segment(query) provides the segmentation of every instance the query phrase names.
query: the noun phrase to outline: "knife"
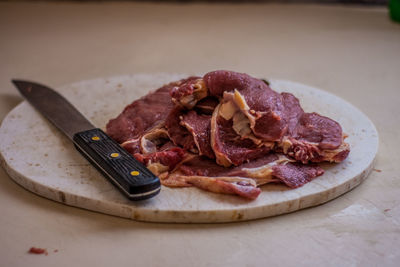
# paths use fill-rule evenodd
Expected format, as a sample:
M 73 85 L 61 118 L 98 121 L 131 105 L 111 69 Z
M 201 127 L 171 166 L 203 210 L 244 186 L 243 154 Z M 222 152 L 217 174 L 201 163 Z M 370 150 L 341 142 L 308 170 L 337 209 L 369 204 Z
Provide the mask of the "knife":
M 150 198 L 158 194 L 161 188 L 160 181 L 154 174 L 139 162 L 116 142 L 100 129 L 94 126 L 70 103 L 62 96 L 54 90 L 40 84 L 32 82 L 20 80 L 12 80 L 12 83 L 16 86 L 19 91 L 28 101 L 34 107 L 52 123 L 68 137 L 72 140 L 78 151 L 122 192 L 131 200 L 142 200 Z

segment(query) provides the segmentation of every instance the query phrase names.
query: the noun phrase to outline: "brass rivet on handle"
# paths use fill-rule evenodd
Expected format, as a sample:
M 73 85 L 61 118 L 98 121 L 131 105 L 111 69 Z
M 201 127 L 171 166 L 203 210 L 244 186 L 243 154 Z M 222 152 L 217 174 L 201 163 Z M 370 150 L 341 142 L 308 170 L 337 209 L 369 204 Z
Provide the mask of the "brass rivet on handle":
M 114 153 L 116 152 L 112 153 L 109 155 L 113 158 L 115 158 L 119 157 L 120 154 L 118 153 Z
M 140 173 L 137 171 L 132 171 L 129 173 L 133 176 L 138 176 Z

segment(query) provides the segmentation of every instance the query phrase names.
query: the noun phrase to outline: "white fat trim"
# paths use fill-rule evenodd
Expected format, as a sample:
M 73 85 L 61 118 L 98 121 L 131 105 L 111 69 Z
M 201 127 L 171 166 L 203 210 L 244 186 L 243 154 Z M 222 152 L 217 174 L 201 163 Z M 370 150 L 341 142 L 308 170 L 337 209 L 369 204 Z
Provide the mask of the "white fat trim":
M 342 142 L 342 143 L 339 148 L 338 148 L 334 150 L 323 150 L 321 153 L 324 159 L 324 161 L 332 162 L 336 162 L 334 159 L 335 156 L 342 152 L 350 149 L 350 147 L 348 143 Z
M 235 103 L 239 108 L 246 116 L 249 120 L 250 128 L 253 132 L 255 127 L 256 117 L 251 113 L 255 113 L 257 115 L 261 113 L 257 112 L 253 111 L 255 110 L 250 110 L 249 106 L 248 106 L 246 101 L 243 95 L 241 95 L 239 91 L 235 89 L 233 99 Z
M 157 145 L 154 141 L 160 138 L 170 139 L 170 138 L 167 131 L 166 130 L 162 128 L 157 128 L 159 129 L 154 129 L 143 135 L 140 139 L 140 148 L 143 154 L 154 153 L 157 149 Z
M 137 138 L 135 139 L 131 139 L 126 141 L 121 144 L 122 147 L 128 144 L 135 143 L 139 141 L 140 139 L 141 138 Z
M 227 101 L 227 102 L 221 104 L 221 106 L 219 110 L 219 115 L 226 120 L 230 120 L 238 110 L 238 109 L 235 104 L 231 101 Z
M 193 136 L 193 140 L 194 140 L 196 146 L 199 153 L 199 155 L 204 155 L 201 152 L 200 147 L 197 136 L 194 134 L 194 130 L 190 125 L 183 121 L 181 121 L 180 124 L 186 128 L 191 134 Z
M 183 106 L 188 109 L 192 109 L 196 104 L 198 101 L 204 98 L 208 95 L 208 90 L 203 79 L 198 79 L 194 85 L 195 89 L 192 94 L 182 97 L 179 101 L 179 103 Z
M 151 163 L 147 165 L 147 167 L 153 174 L 157 176 L 163 173 L 168 171 L 169 167 L 157 162 L 153 163 Z
M 279 155 L 277 160 L 271 162 L 256 168 L 243 168 L 242 170 L 247 172 L 250 173 L 258 172 L 262 170 L 272 168 L 273 166 L 280 165 L 284 165 L 290 162 L 294 162 L 296 161 L 288 158 L 284 155 Z
M 210 176 L 189 176 L 179 175 L 175 177 L 178 177 L 185 180 L 186 181 L 190 182 L 190 180 L 195 180 L 193 179 L 202 180 L 211 180 L 209 181 L 216 180 L 220 180 L 225 182 L 234 183 L 245 182 L 252 186 L 257 187 L 257 182 L 250 178 L 248 178 L 237 176 L 231 176 L 233 177 L 227 176 L 222 176 L 218 177 Z
M 216 160 L 217 164 L 227 167 L 231 166 L 233 164 L 232 163 L 229 158 L 228 158 L 222 153 L 213 148 L 217 147 L 216 146 L 216 141 L 215 136 L 217 132 L 217 125 L 216 120 L 218 116 L 221 104 L 218 104 L 215 109 L 212 115 L 211 122 L 211 130 L 210 132 L 211 146 L 213 150 L 216 157 Z

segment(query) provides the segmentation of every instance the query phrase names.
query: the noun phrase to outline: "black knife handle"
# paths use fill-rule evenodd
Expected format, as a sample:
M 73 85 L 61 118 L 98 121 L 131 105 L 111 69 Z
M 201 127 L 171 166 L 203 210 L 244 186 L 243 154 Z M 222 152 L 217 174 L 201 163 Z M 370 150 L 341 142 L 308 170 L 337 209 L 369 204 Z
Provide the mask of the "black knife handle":
M 160 180 L 149 170 L 145 167 L 123 148 L 100 129 L 97 128 L 77 133 L 74 135 L 73 140 L 78 151 L 87 159 L 107 178 L 123 192 L 130 200 L 143 200 L 154 196 L 160 192 Z

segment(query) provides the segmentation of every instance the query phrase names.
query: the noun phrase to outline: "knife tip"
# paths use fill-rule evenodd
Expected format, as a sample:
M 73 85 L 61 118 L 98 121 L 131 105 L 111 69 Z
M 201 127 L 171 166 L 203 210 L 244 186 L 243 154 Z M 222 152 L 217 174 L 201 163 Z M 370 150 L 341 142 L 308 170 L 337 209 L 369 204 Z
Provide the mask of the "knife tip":
M 18 85 L 22 83 L 24 83 L 24 81 L 23 80 L 15 79 L 11 79 L 11 82 L 15 85 L 17 86 Z
M 24 95 L 27 93 L 30 93 L 32 90 L 32 84 L 26 81 L 17 79 L 11 79 L 11 81 L 21 94 Z

